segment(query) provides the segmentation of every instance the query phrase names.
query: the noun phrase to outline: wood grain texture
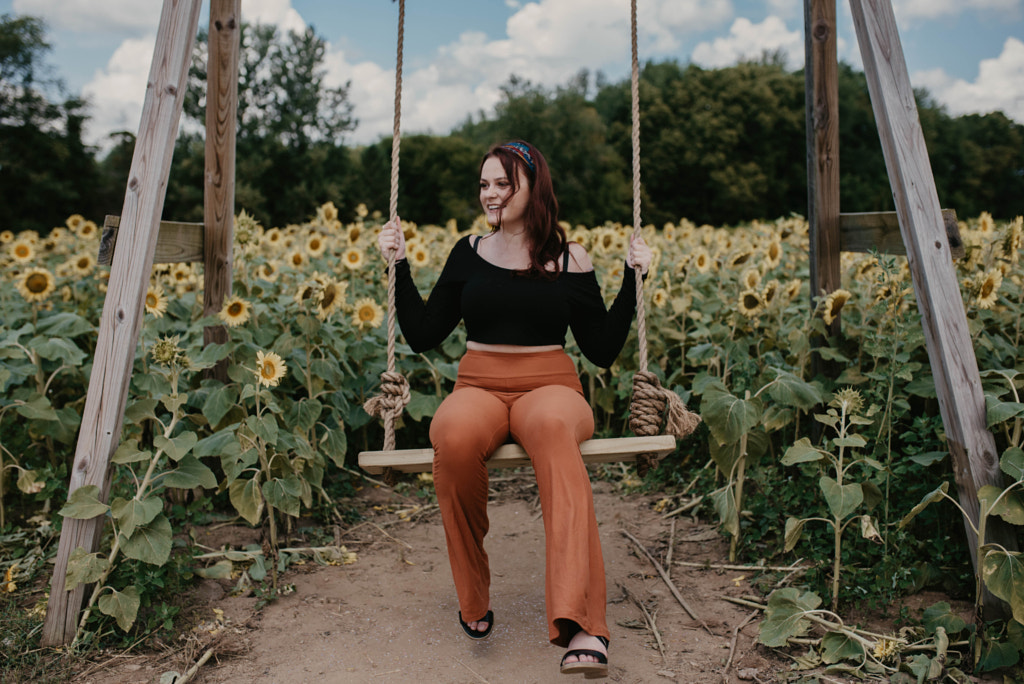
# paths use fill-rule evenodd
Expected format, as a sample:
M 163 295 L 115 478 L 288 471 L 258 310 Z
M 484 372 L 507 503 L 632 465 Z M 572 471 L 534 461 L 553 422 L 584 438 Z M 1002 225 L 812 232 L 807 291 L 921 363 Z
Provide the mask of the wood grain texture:
M 143 314 L 144 299 L 149 283 L 168 177 L 187 81 L 187 74 L 201 6 L 200 0 L 165 0 L 162 7 L 155 49 L 121 217 L 120 248 L 115 254 L 99 327 L 96 350 L 69 487 L 69 494 L 84 485 L 98 485 L 103 502 L 108 498 L 110 458 L 120 440 L 127 396 Z M 70 553 L 79 547 L 93 553 L 106 518 L 101 516 L 88 520 L 65 519 L 56 558 L 47 613 L 42 632 L 42 644 L 52 646 L 70 643 L 75 634 L 85 591 L 84 585 L 65 592 L 65 574 Z
M 890 255 L 906 255 L 906 250 L 900 230 L 898 212 L 870 212 L 866 213 L 840 213 L 840 237 L 841 251 L 846 252 L 866 253 L 873 250 Z M 952 259 L 960 259 L 965 257 L 965 251 L 959 231 L 958 219 L 954 209 L 943 209 L 941 212 L 945 231 L 949 242 Z
M 979 373 L 921 127 L 890 0 L 851 0 L 851 7 L 872 102 L 922 320 L 929 358 L 960 495 L 958 499 L 976 526 L 979 512 L 977 489 L 988 484 L 1003 487 L 993 435 L 986 429 L 986 408 Z M 995 517 L 989 519 L 988 538 L 1013 552 L 1017 548 L 1015 535 Z M 975 570 L 979 568 L 976 553 L 977 537 L 970 524 L 964 522 Z
M 202 262 L 204 251 L 204 225 L 200 223 L 165 221 L 159 221 L 157 241 L 154 253 L 153 264 L 192 262 Z M 116 249 L 121 217 L 116 215 L 107 215 L 105 219 L 98 258 L 98 264 L 110 266 Z
M 656 453 L 659 457 L 675 451 L 676 441 L 672 435 L 657 435 L 646 437 L 632 437 L 590 440 L 582 443 L 580 447 L 584 464 L 634 461 L 638 453 Z M 359 466 L 371 474 L 380 474 L 386 466 L 405 473 L 431 472 L 434 453 L 432 449 L 420 449 L 361 452 L 358 457 Z M 487 462 L 488 468 L 517 467 L 530 465 L 529 457 L 519 444 L 507 444 L 498 448 Z

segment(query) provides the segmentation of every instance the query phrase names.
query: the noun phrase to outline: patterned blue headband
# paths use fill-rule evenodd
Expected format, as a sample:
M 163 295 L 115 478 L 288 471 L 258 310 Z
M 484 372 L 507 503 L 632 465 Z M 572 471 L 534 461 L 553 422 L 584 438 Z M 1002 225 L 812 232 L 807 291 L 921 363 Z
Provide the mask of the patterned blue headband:
M 511 142 L 499 146 L 503 149 L 511 151 L 523 160 L 529 168 L 531 172 L 536 173 L 536 167 L 529 150 L 528 146 L 522 143 L 516 142 Z

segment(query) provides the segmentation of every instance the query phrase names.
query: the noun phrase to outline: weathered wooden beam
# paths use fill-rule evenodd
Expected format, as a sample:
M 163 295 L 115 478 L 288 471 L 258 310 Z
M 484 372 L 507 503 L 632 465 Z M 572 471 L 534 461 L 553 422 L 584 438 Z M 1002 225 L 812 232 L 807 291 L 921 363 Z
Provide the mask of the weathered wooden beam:
M 203 307 L 204 317 L 219 313 L 232 290 L 232 254 L 235 190 L 236 124 L 238 93 L 241 16 L 241 0 L 211 0 L 207 76 L 206 132 L 204 202 L 204 276 Z M 225 343 L 230 339 L 225 326 L 206 326 L 204 330 L 204 344 Z M 227 381 L 227 359 L 205 372 L 205 376 Z
M 986 406 L 975 355 L 923 135 L 890 0 L 851 0 L 850 4 L 870 94 L 923 325 L 930 362 L 959 493 L 959 501 L 972 520 L 964 522 L 975 572 L 979 570 L 975 529 L 979 515 L 978 488 L 987 485 L 1003 486 L 993 434 L 986 427 Z M 1017 549 L 1016 535 L 995 516 L 988 520 L 986 541 L 999 543 L 1011 552 Z M 985 604 L 997 614 L 1000 609 L 988 593 Z
M 143 315 L 144 299 L 148 288 L 176 135 L 180 118 L 202 0 L 164 0 L 153 59 L 123 207 L 120 233 L 122 246 L 113 259 L 110 278 L 101 316 L 96 348 L 69 487 L 69 495 L 84 485 L 97 485 L 102 502 L 109 497 L 110 459 L 120 440 L 128 392 Z M 65 518 L 55 561 L 49 601 L 41 638 L 42 645 L 53 646 L 71 643 L 76 633 L 85 590 L 83 584 L 67 592 L 65 584 L 69 556 L 77 547 L 93 553 L 106 520 L 103 515 L 87 520 Z
M 898 212 L 873 212 L 871 213 L 840 213 L 840 247 L 843 252 L 867 253 L 873 250 L 891 255 L 906 255 L 906 248 L 900 233 Z M 965 257 L 965 249 L 960 234 L 956 212 L 952 209 L 942 209 L 941 214 L 944 228 L 949 244 L 952 258 L 960 259 Z
M 638 453 L 654 453 L 661 457 L 675 450 L 677 440 L 671 435 L 658 435 L 653 436 L 587 440 L 580 445 L 582 458 L 585 464 L 635 461 Z M 381 474 L 386 466 L 407 473 L 430 472 L 435 452 L 429 449 L 420 449 L 362 452 L 358 456 L 358 462 L 361 468 L 372 474 Z M 530 466 L 531 461 L 520 445 L 512 443 L 500 446 L 486 462 L 489 468 Z
M 198 223 L 159 221 L 157 241 L 154 253 L 153 263 L 204 262 L 204 224 Z M 116 215 L 106 215 L 104 222 L 97 263 L 109 266 L 112 262 L 120 230 L 121 217 Z

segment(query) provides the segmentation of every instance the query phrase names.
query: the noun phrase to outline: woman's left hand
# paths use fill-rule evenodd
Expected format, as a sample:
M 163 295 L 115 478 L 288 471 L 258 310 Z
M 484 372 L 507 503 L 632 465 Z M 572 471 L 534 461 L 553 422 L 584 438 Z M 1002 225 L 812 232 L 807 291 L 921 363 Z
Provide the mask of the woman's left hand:
M 641 273 L 646 275 L 652 262 L 653 255 L 650 248 L 642 237 L 634 235 L 631 239 L 626 261 L 629 266 L 635 269 L 639 269 Z

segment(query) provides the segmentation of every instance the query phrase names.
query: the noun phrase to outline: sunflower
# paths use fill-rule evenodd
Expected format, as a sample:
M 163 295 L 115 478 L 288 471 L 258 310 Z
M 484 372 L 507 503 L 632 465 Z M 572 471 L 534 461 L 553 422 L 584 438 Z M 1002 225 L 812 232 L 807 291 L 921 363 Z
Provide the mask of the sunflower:
M 286 255 L 285 262 L 291 267 L 295 269 L 301 269 L 307 264 L 308 260 L 305 253 L 300 250 L 293 250 Z
M 1024 243 L 1024 216 L 1018 216 L 1016 219 L 1008 223 L 1005 228 L 1001 245 L 1001 250 L 1004 256 L 1009 258 L 1011 263 L 1016 264 L 1019 260 L 1019 252 Z
M 184 356 L 184 349 L 178 346 L 180 340 L 180 336 L 164 336 L 154 344 L 150 351 L 151 358 L 157 363 L 169 368 L 180 361 Z
M 312 300 L 317 295 L 321 288 L 320 284 L 312 280 L 308 280 L 300 284 L 293 297 L 294 301 L 301 306 L 305 306 L 306 303 Z
M 763 301 L 766 307 L 770 307 L 776 299 L 782 286 L 777 279 L 773 279 L 766 283 L 760 294 Z
M 356 216 L 360 218 L 364 218 L 368 215 L 368 210 L 364 202 L 357 205 L 355 210 Z
M 280 228 L 275 227 L 268 230 L 263 234 L 262 241 L 262 245 L 272 248 L 280 247 L 283 241 L 284 236 Z
M 769 243 L 765 251 L 765 264 L 769 270 L 776 267 L 780 264 L 783 252 L 781 242 L 778 238 L 774 238 Z
M 323 223 L 330 223 L 338 219 L 338 211 L 333 202 L 334 201 L 328 201 L 319 207 L 318 212 L 318 216 Z
M 801 280 L 797 279 L 789 281 L 786 285 L 783 293 L 788 300 L 794 300 L 799 294 L 803 284 Z
M 13 241 L 15 236 L 11 230 L 4 230 L 0 232 L 0 244 L 7 244 Z
M 306 245 L 306 252 L 312 257 L 319 257 L 326 251 L 327 245 L 322 235 L 314 233 L 307 238 Z
M 77 233 L 82 224 L 86 221 L 83 216 L 79 214 L 73 214 L 66 219 L 65 223 L 68 228 L 73 232 Z
M 31 302 L 40 302 L 46 300 L 56 287 L 56 282 L 52 273 L 45 268 L 33 267 L 24 272 L 17 282 L 16 287 L 25 300 Z
M 347 227 L 346 235 L 349 245 L 355 245 L 362 233 L 362 224 L 353 224 Z
M 182 262 L 176 264 L 171 268 L 170 277 L 173 282 L 178 285 L 186 285 L 192 282 L 194 275 L 192 268 L 188 263 Z
M 753 290 L 758 288 L 761 283 L 761 275 L 759 270 L 755 267 L 749 267 L 743 271 L 740 278 L 740 285 L 748 290 Z
M 218 315 L 220 320 L 229 327 L 236 327 L 245 323 L 250 319 L 252 310 L 252 305 L 247 301 L 237 296 L 233 296 L 226 300 Z
M 77 234 L 80 239 L 93 239 L 97 237 L 100 232 L 96 223 L 90 220 L 87 220 L 80 225 Z
M 430 252 L 426 247 L 420 244 L 415 247 L 408 256 L 410 264 L 417 267 L 427 266 L 430 262 Z
M 849 291 L 842 289 L 838 289 L 827 295 L 821 307 L 822 315 L 824 321 L 826 325 L 831 325 L 839 315 L 842 308 L 852 296 Z
M 763 308 L 763 302 L 760 295 L 756 290 L 748 289 L 741 292 L 739 296 L 737 308 L 740 314 L 748 318 L 755 318 L 760 314 Z
M 35 256 L 35 248 L 31 242 L 22 238 L 11 243 L 8 249 L 9 254 L 14 262 L 24 264 L 32 261 Z
M 344 299 L 348 283 L 339 281 L 330 277 L 320 290 L 317 299 L 317 312 L 318 318 L 322 321 L 328 320 L 332 314 L 344 305 Z
M 278 261 L 271 261 L 261 264 L 257 269 L 257 277 L 269 282 L 275 282 L 279 276 Z
M 673 242 L 676 240 L 677 234 L 676 226 L 672 222 L 667 222 L 664 226 L 662 230 L 662 235 L 665 240 L 669 242 Z
M 744 248 L 729 257 L 728 266 L 731 268 L 735 268 L 744 264 L 753 256 L 754 252 L 748 248 Z
M 847 387 L 835 393 L 829 405 L 842 410 L 848 415 L 858 414 L 864 407 L 864 400 L 859 391 L 851 387 Z
M 700 273 L 706 273 L 711 268 L 712 260 L 710 255 L 706 248 L 700 247 L 694 253 L 691 262 Z
M 367 326 L 374 328 L 380 327 L 384 319 L 384 310 L 378 303 L 371 298 L 363 298 L 355 302 L 353 309 L 352 323 L 362 329 Z
M 669 299 L 668 292 L 663 288 L 656 288 L 652 294 L 652 303 L 655 308 L 664 308 Z
M 364 260 L 364 254 L 362 250 L 357 247 L 351 246 L 343 253 L 342 258 L 343 265 L 350 270 L 356 270 L 362 267 Z
M 277 353 L 259 351 L 257 354 L 257 368 L 255 372 L 256 378 L 258 383 L 267 387 L 276 387 L 287 372 L 287 366 L 281 357 Z
M 156 318 L 161 318 L 166 311 L 168 304 L 163 288 L 158 285 L 150 285 L 147 291 L 145 299 L 145 311 L 151 314 Z
M 84 277 L 92 274 L 97 262 L 95 257 L 90 252 L 85 252 L 75 257 L 72 261 L 73 269 L 76 275 Z
M 1002 283 L 1003 277 L 1001 272 L 997 269 L 991 269 L 980 275 L 975 282 L 975 304 L 981 309 L 991 309 L 997 301 L 998 297 L 998 291 Z
M 978 230 L 983 233 L 990 233 L 994 230 L 995 224 L 993 217 L 989 212 L 982 212 L 978 220 Z

